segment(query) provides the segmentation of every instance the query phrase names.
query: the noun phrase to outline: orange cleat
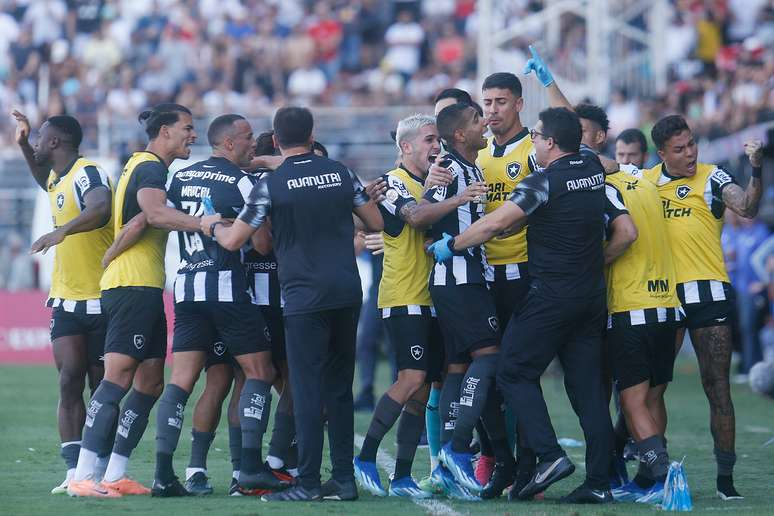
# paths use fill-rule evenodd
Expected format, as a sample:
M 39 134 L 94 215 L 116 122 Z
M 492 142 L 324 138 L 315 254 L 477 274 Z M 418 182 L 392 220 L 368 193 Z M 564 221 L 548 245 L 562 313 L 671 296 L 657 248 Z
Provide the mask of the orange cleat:
M 123 496 L 118 492 L 110 489 L 92 479 L 88 479 L 77 481 L 73 479 L 69 481 L 67 489 L 68 496 L 79 497 L 117 498 Z
M 109 490 L 117 492 L 121 495 L 147 495 L 151 493 L 151 489 L 143 485 L 139 482 L 128 477 L 125 476 L 114 482 L 107 482 L 103 480 L 102 485 Z

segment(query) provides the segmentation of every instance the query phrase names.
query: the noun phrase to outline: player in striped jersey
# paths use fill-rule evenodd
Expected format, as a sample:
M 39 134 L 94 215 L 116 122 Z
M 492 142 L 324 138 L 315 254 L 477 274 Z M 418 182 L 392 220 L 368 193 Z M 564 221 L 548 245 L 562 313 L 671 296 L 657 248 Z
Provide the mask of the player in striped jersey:
M 489 389 L 494 383 L 498 354 L 498 323 L 493 301 L 485 282 L 485 270 L 489 267 L 483 246 L 476 246 L 453 257 L 448 264 L 436 262 L 430 275 L 430 292 L 444 336 L 448 367 L 441 394 L 440 406 L 443 424 L 441 459 L 463 486 L 479 494 L 482 488 L 475 478 L 471 463 L 469 447 L 473 429 L 484 411 Z M 438 130 L 450 151 L 447 156 L 453 180 L 447 187 L 435 186 L 426 192 L 424 199 L 434 203 L 442 202 L 471 185 L 483 182 L 483 177 L 475 162 L 478 151 L 487 145 L 484 137 L 485 123 L 474 107 L 463 104 L 455 104 L 442 109 L 437 118 Z M 431 238 L 448 240 L 462 231 L 484 215 L 482 198 L 462 205 L 432 226 Z M 454 403 L 458 404 L 456 422 L 451 417 Z
M 223 249 L 212 238 L 204 237 L 197 231 L 178 232 L 181 262 L 175 284 L 175 327 L 173 343 L 174 362 L 171 379 L 160 400 L 157 422 L 157 465 L 153 491 L 154 496 L 184 496 L 188 494 L 174 475 L 172 457 L 180 435 L 184 407 L 203 366 L 208 348 L 219 337 L 245 373 L 246 379 L 239 401 L 242 447 L 239 486 L 245 491 L 256 489 L 280 489 L 286 486 L 262 467 L 260 459 L 262 437 L 267 425 L 271 400 L 271 385 L 275 376 L 270 350 L 264 335 L 265 324 L 262 315 L 252 300 L 240 253 Z M 168 200 L 179 210 L 198 215 L 205 212 L 204 198 L 209 198 L 215 211 L 227 218 L 237 216 L 254 184 L 241 167 L 248 167 L 253 157 L 255 143 L 250 125 L 241 115 L 221 115 L 213 121 L 208 130 L 208 140 L 213 150 L 212 157 L 175 173 L 168 188 Z
M 66 480 L 52 490 L 52 494 L 64 493 L 75 471 L 85 416 L 83 393 L 87 376 L 92 393 L 101 380 L 104 372 L 102 362 L 106 324 L 100 301 L 99 281 L 102 272 L 101 257 L 112 242 L 111 212 L 112 187 L 105 173 L 97 164 L 79 156 L 78 149 L 83 136 L 79 121 L 69 116 L 53 116 L 40 127 L 37 145 L 33 148 L 29 142 L 30 126 L 26 116 L 15 110 L 13 114 L 17 121 L 16 140 L 22 151 L 35 181 L 49 194 L 54 230 L 38 239 L 32 246 L 32 252 L 46 251 L 55 246 L 54 267 L 47 305 L 53 308 L 50 327 L 53 353 L 59 376 L 58 428 L 61 440 L 61 453 L 67 467 Z
M 637 477 L 627 485 L 626 468 L 621 457 L 616 465 L 621 471 L 610 480 L 614 498 L 620 501 L 634 501 L 643 497 L 654 503 L 661 503 L 669 461 L 664 436 L 666 427 L 664 391 L 671 380 L 675 355 L 674 345 L 680 313 L 674 266 L 659 203 L 658 191 L 652 183 L 619 171 L 606 175 L 606 191 L 607 203 L 605 215 L 607 238 L 605 250 L 608 315 L 605 362 L 611 363 L 615 386 L 620 395 L 621 408 L 631 427 L 641 461 Z M 606 140 L 609 124 L 606 113 L 597 105 L 581 104 L 575 107 L 582 125 L 582 143 L 595 153 L 600 151 Z
M 733 484 L 733 468 L 736 460 L 735 447 L 735 418 L 729 379 L 732 346 L 730 325 L 733 314 L 732 292 L 724 262 L 720 239 L 725 207 L 743 217 L 752 218 L 757 214 L 762 192 L 762 144 L 758 141 L 746 142 L 744 148 L 752 166 L 752 175 L 746 189 L 739 186 L 733 176 L 717 166 L 698 162 L 697 145 L 685 120 L 680 115 L 672 115 L 659 120 L 650 132 L 662 163 L 641 172 L 643 177 L 655 183 L 658 188 L 677 273 L 677 291 L 686 315 L 686 325 L 696 352 L 703 386 L 710 405 L 710 424 L 718 470 L 716 480 L 717 494 L 722 500 L 741 499 Z

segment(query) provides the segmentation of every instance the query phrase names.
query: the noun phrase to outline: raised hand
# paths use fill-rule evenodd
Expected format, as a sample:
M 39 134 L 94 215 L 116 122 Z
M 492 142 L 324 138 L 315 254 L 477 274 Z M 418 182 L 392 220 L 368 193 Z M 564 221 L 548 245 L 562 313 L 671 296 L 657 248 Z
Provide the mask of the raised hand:
M 17 144 L 21 145 L 28 142 L 31 129 L 30 128 L 30 124 L 28 118 L 24 114 L 17 110 L 13 110 L 11 114 L 15 119 L 17 124 L 15 134 L 15 140 Z
M 757 168 L 762 166 L 763 148 L 763 143 L 759 140 L 750 140 L 744 143 L 744 152 L 748 157 L 752 166 Z
M 555 81 L 548 67 L 533 46 L 530 44 L 529 49 L 532 57 L 527 62 L 524 69 L 524 74 L 527 75 L 534 70 L 537 77 L 545 88 L 549 86 Z

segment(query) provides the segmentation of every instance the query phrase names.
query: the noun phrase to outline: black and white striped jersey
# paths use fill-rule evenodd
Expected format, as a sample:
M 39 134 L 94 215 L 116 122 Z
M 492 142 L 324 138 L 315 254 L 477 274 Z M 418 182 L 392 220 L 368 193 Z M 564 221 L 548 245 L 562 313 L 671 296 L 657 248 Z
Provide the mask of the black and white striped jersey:
M 487 262 L 484 245 L 467 248 L 462 255 L 456 255 L 444 263 L 435 263 L 430 275 L 429 286 L 459 285 L 473 283 L 484 283 L 486 271 L 492 267 Z M 438 186 L 428 189 L 423 198 L 430 202 L 437 203 L 453 197 L 464 190 L 474 182 L 484 182 L 483 175 L 477 166 L 467 161 L 452 149 L 447 156 L 452 163 L 447 167 L 453 177 L 452 183 L 445 187 Z M 480 202 L 470 202 L 460 206 L 437 222 L 428 230 L 433 240 L 438 240 L 446 233 L 452 236 L 457 236 L 484 215 L 484 205 Z
M 196 301 L 250 303 L 252 299 L 240 251 L 227 251 L 210 238 L 198 232 L 178 232 L 179 249 L 181 259 L 174 285 L 175 302 Z M 192 216 L 200 216 L 204 214 L 203 198 L 209 197 L 216 212 L 228 219 L 233 219 L 239 214 L 253 186 L 250 176 L 225 158 L 211 157 L 174 173 L 167 190 L 168 202 L 171 206 Z
M 253 248 L 252 244 L 249 240 L 242 250 L 242 259 L 253 298 L 253 303 L 260 306 L 268 306 L 280 308 L 285 304 L 281 293 L 278 274 L 278 265 L 276 257 L 273 251 L 266 255 L 261 254 Z M 249 176 L 254 183 L 264 177 L 266 170 L 260 170 Z

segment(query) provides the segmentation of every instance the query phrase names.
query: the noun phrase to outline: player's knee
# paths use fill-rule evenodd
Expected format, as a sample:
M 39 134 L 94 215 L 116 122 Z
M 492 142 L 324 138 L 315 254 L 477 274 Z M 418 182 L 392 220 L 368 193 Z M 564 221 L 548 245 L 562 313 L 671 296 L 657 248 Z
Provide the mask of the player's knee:
M 426 372 L 418 370 L 403 370 L 399 372 L 397 383 L 400 388 L 406 392 L 408 396 L 412 395 L 424 385 L 426 377 Z
M 79 368 L 72 369 L 68 368 L 62 368 L 59 377 L 59 386 L 61 402 L 66 405 L 82 399 L 83 392 L 85 385 L 85 372 Z

